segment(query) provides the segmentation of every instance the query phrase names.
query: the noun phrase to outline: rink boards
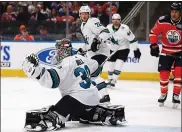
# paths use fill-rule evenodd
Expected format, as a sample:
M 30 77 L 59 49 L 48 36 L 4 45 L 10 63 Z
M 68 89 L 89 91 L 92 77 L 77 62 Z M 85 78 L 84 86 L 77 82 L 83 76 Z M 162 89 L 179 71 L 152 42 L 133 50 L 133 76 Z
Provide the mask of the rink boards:
M 49 59 L 55 55 L 54 50 L 54 48 L 55 42 L 16 42 L 4 41 L 2 42 L 1 43 L 1 76 L 4 77 L 26 77 L 21 69 L 22 69 L 22 63 L 26 56 L 32 53 L 37 53 L 39 57 L 41 62 L 44 66 L 49 67 L 51 63 L 51 59 Z M 159 80 L 159 78 L 157 68 L 158 62 L 158 58 L 154 57 L 151 57 L 150 52 L 149 43 L 140 43 L 139 45 L 142 55 L 140 60 L 137 60 L 134 56 L 133 51 L 131 50 L 128 58 L 125 64 L 122 72 L 120 75 L 119 79 L 130 80 Z M 108 67 L 107 62 L 103 68 L 103 72 L 101 76 L 104 78 L 107 78 L 107 73 Z M 76 50 L 77 49 L 83 46 L 85 44 L 81 42 L 73 42 L 73 46 Z

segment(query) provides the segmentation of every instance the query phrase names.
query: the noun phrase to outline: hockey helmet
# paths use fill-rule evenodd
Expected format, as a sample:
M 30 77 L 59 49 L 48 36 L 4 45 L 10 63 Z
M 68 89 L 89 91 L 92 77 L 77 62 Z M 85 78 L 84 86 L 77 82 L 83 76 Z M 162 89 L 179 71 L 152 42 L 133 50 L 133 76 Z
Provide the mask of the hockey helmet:
M 55 47 L 56 49 L 56 61 L 59 63 L 65 58 L 72 55 L 72 45 L 70 40 L 65 38 L 61 39 L 63 40 L 57 40 L 56 43 Z
M 121 20 L 121 16 L 118 14 L 113 14 L 112 19 L 113 20 Z
M 81 6 L 79 10 L 79 16 L 81 13 L 88 12 L 90 16 L 91 10 L 89 6 Z
M 172 2 L 171 9 L 172 10 L 176 10 L 181 12 L 182 10 L 182 4 L 179 2 L 174 2 L 173 4 Z

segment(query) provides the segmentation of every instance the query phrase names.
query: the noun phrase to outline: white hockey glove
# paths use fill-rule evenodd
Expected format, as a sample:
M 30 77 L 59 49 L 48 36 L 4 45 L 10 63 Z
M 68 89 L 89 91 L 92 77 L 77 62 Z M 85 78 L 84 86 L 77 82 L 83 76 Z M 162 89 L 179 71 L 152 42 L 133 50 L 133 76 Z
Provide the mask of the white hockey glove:
M 34 54 L 30 54 L 32 55 L 27 56 L 24 62 L 23 63 L 22 68 L 24 72 L 27 76 L 31 78 L 35 78 L 39 76 L 40 75 L 42 71 L 42 67 L 39 66 L 39 61 L 38 57 Z

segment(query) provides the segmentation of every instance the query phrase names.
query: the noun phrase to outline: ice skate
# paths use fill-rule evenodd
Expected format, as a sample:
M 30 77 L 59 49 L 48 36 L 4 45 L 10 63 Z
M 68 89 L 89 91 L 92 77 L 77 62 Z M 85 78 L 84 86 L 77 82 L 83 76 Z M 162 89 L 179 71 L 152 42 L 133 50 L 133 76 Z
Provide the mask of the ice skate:
M 158 99 L 159 105 L 160 107 L 164 106 L 164 102 L 166 101 L 167 97 L 167 93 L 165 94 L 161 94 L 160 98 Z
M 176 109 L 180 103 L 179 95 L 173 94 L 172 103 L 173 101 L 173 108 Z

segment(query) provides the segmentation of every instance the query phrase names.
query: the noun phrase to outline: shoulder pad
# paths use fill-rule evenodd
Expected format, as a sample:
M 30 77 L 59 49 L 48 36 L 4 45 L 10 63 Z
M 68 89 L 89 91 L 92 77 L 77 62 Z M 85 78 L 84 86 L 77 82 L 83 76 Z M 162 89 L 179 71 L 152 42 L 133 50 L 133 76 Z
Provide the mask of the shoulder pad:
M 161 16 L 160 18 L 159 16 L 159 20 L 161 20 L 165 19 L 165 16 Z
M 109 24 L 108 23 L 107 28 L 112 27 L 113 24 Z
M 100 22 L 100 20 L 99 19 L 94 17 L 94 18 L 89 19 L 93 22 Z
M 129 29 L 129 27 L 127 25 L 123 24 L 121 24 L 120 28 L 123 29 Z
M 166 15 L 159 17 L 159 19 L 158 19 L 160 23 L 165 22 L 170 22 L 170 15 Z

